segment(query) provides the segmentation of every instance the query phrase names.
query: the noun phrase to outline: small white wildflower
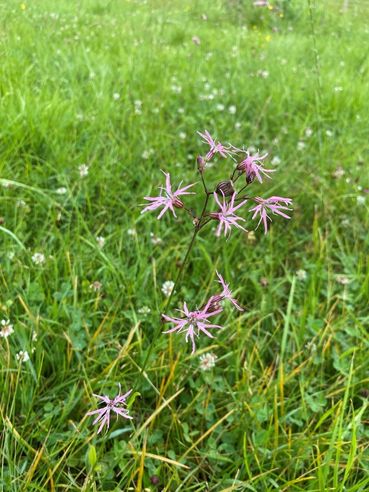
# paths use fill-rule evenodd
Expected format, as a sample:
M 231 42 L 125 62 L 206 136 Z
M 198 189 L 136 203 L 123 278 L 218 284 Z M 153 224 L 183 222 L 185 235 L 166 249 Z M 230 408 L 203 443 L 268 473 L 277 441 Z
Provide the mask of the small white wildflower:
M 201 371 L 206 371 L 211 369 L 215 366 L 217 358 L 216 354 L 210 353 L 205 353 L 199 357 L 200 361 L 199 367 L 200 366 Z
M 91 284 L 90 284 L 89 288 L 95 292 L 99 292 L 100 291 L 102 287 L 102 283 L 98 281 L 95 281 Z
M 342 274 L 338 274 L 335 276 L 336 282 L 342 285 L 347 285 L 351 283 L 351 281 L 346 275 Z
M 242 125 L 241 122 L 236 122 L 235 124 L 235 128 L 236 130 L 240 129 Z
M 357 202 L 360 206 L 361 205 L 365 204 L 366 200 L 366 197 L 361 195 L 360 195 L 358 196 L 357 197 Z
M 9 259 L 9 260 L 13 260 L 15 256 L 15 252 L 11 251 L 10 252 L 9 251 L 7 255 Z
M 312 352 L 316 352 L 317 348 L 316 344 L 311 340 L 312 341 L 307 342 L 305 345 L 305 347 L 306 349 L 311 351 Z
M 297 149 L 299 150 L 303 150 L 306 146 L 305 142 L 301 141 L 299 141 L 297 145 Z
M 281 160 L 279 156 L 274 156 L 271 162 L 272 165 L 279 165 L 281 162 Z
M 162 286 L 162 291 L 165 296 L 168 297 L 170 296 L 173 290 L 174 286 L 174 282 L 172 281 L 165 281 Z
M 312 136 L 313 132 L 313 130 L 312 129 L 308 127 L 308 128 L 305 129 L 305 134 L 306 138 L 310 138 Z
M 27 206 L 26 202 L 23 200 L 18 200 L 16 203 L 17 207 L 23 208 Z
M 337 179 L 338 179 L 342 178 L 345 174 L 345 170 L 340 166 L 339 167 L 338 166 L 334 172 L 333 172 L 332 176 Z
M 269 72 L 266 70 L 258 70 L 257 75 L 258 76 L 265 79 L 269 77 Z
M 229 106 L 228 110 L 230 114 L 236 114 L 237 110 L 237 107 L 234 105 L 230 105 L 232 106 Z
M 137 234 L 137 233 L 136 229 L 132 228 L 131 228 L 127 230 L 127 234 L 130 236 L 136 236 Z
M 120 99 L 120 94 L 118 93 L 113 93 L 113 99 L 117 101 L 118 100 Z
M 105 243 L 105 238 L 101 236 L 97 236 L 96 239 L 97 242 L 100 249 L 102 249 L 104 247 Z
M 1 322 L 1 326 L 0 335 L 1 338 L 6 338 L 10 336 L 14 331 L 13 326 L 10 322 L 9 320 L 4 320 L 4 318 Z
M 176 94 L 180 94 L 182 91 L 182 87 L 178 85 L 172 85 L 171 88 L 172 92 L 174 92 Z
M 326 136 L 330 138 L 331 137 L 333 136 L 333 131 L 329 130 L 326 130 Z
M 144 151 L 143 152 L 141 156 L 142 158 L 146 160 L 150 158 L 150 156 L 154 153 L 153 149 L 149 149 Z
M 80 176 L 81 178 L 86 177 L 89 173 L 89 166 L 85 164 L 81 164 L 78 168 Z
M 185 111 L 184 108 L 180 107 L 181 108 L 177 108 L 179 109 L 177 110 L 179 114 L 184 114 Z
M 307 272 L 305 270 L 301 269 L 296 271 L 296 275 L 297 279 L 303 281 L 307 279 Z
M 216 107 L 217 110 L 220 111 L 224 111 L 225 107 L 223 104 L 217 104 Z
M 11 183 L 8 181 L 3 181 L 2 184 L 3 187 L 6 188 L 11 188 L 13 186 L 12 183 Z
M 149 307 L 145 306 L 142 307 L 138 309 L 138 313 L 143 315 L 147 315 L 151 313 L 151 309 Z
M 16 359 L 21 363 L 27 362 L 29 359 L 29 355 L 27 351 L 19 351 L 17 355 L 16 353 Z
M 192 42 L 196 45 L 200 45 L 201 43 L 201 41 L 199 37 L 197 36 L 193 36 L 192 38 Z
M 62 195 L 67 193 L 67 188 L 65 187 L 61 187 L 57 189 L 56 188 L 56 192 L 58 195 Z
M 44 254 L 36 252 L 32 257 L 32 261 L 37 265 L 42 265 L 45 261 L 46 259 Z
M 185 140 L 187 136 L 185 132 L 180 132 L 179 134 L 179 138 L 183 140 Z
M 32 342 L 37 342 L 38 336 L 37 337 L 37 333 L 36 331 L 32 331 Z
M 162 239 L 161 238 L 157 236 L 152 233 L 150 233 L 151 240 L 152 244 L 157 245 L 161 243 L 162 243 Z
M 343 87 L 341 86 L 336 86 L 335 88 L 334 86 L 334 91 L 337 92 L 341 92 L 343 91 Z

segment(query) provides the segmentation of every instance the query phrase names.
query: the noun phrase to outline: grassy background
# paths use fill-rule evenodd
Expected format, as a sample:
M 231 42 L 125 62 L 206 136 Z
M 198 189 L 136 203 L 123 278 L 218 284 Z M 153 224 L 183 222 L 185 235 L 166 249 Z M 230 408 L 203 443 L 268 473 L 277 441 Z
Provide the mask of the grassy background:
M 1 55 L 0 101 L 1 237 L 0 315 L 14 324 L 14 335 L 0 340 L 1 486 L 4 491 L 120 490 L 211 491 L 365 491 L 369 489 L 368 408 L 368 201 L 367 76 L 368 2 L 345 1 L 286 1 L 273 3 L 273 9 L 254 8 L 251 1 L 213 1 L 42 0 L 0 3 L 0 42 Z M 227 241 L 214 239 L 213 230 L 204 231 L 197 243 L 184 281 L 173 301 L 199 305 L 212 290 L 215 266 L 223 273 L 247 309 L 239 318 L 227 310 L 220 320 L 225 327 L 214 340 L 201 340 L 193 357 L 181 337 L 158 337 L 144 377 L 140 371 L 159 325 L 159 315 L 165 301 L 160 289 L 164 281 L 175 279 L 191 233 L 191 223 L 183 216 L 156 221 L 155 215 L 140 215 L 140 203 L 162 183 L 161 169 L 172 172 L 175 181 L 195 181 L 195 156 L 205 150 L 195 133 L 206 128 L 223 141 L 264 149 L 281 159 L 272 181 L 255 187 L 256 194 L 291 196 L 295 201 L 292 221 L 275 220 L 267 237 L 258 229 L 255 242 L 237 232 Z M 115 420 L 108 434 L 97 437 L 85 413 L 97 405 L 92 393 L 115 395 L 118 382 L 141 393 L 132 408 L 133 422 Z M 218 356 L 216 367 L 207 373 L 199 370 L 199 354 L 210 351 Z M 210 183 L 225 177 L 222 161 L 209 172 Z M 31 360 L 20 365 L 15 358 L 19 350 L 28 350 Z M 39 267 L 31 260 L 35 251 L 45 254 L 46 262 Z M 82 180 L 77 169 L 84 162 L 90 166 L 89 175 Z M 100 293 L 89 289 L 94 280 L 102 283 Z M 96 236 L 105 237 L 105 247 L 99 249 Z M 300 269 L 307 271 L 305 281 L 295 275 Z M 343 286 L 336 275 L 345 275 L 349 283 Z M 144 305 L 152 309 L 150 314 L 139 313 Z M 66 195 L 55 193 L 59 187 L 67 187 Z M 152 484 L 152 476 L 159 476 L 159 485 Z M 152 234 L 163 241 L 153 245 Z M 341 166 L 345 174 L 334 173 Z

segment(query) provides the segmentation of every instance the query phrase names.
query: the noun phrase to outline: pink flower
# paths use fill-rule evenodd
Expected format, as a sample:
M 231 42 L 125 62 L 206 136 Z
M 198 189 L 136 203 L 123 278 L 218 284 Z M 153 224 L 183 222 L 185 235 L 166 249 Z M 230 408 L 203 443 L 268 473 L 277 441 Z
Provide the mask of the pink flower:
M 265 233 L 267 233 L 268 227 L 267 220 L 272 220 L 268 214 L 269 211 L 276 215 L 279 215 L 287 219 L 291 219 L 283 210 L 292 210 L 288 206 L 292 204 L 292 200 L 288 198 L 273 196 L 265 199 L 258 197 L 254 198 L 257 205 L 249 210 L 250 212 L 254 212 L 252 219 L 254 219 L 260 214 L 260 218 L 257 227 L 263 222 Z
M 216 232 L 216 236 L 219 237 L 221 234 L 224 226 L 224 235 L 226 236 L 228 232 L 231 233 L 231 227 L 233 226 L 247 232 L 237 221 L 245 221 L 245 219 L 236 215 L 235 212 L 247 202 L 247 200 L 243 201 L 236 206 L 234 206 L 235 199 L 237 194 L 235 192 L 232 196 L 228 204 L 223 192 L 223 203 L 220 202 L 216 192 L 214 192 L 214 198 L 216 202 L 219 207 L 219 212 L 214 212 L 209 215 L 220 222 Z
M 233 153 L 230 147 L 226 147 L 219 142 L 215 142 L 215 141 L 207 130 L 205 130 L 204 133 L 197 132 L 202 138 L 204 143 L 207 143 L 210 147 L 210 151 L 206 154 L 205 159 L 207 160 L 211 160 L 214 155 L 218 153 L 224 158 L 226 158 L 232 155 Z
M 244 310 L 233 297 L 230 289 L 228 284 L 224 281 L 224 279 L 221 274 L 220 275 L 218 271 L 216 271 L 219 281 L 223 289 L 222 293 L 218 296 L 224 299 L 228 299 L 239 311 L 243 311 Z
M 211 306 L 212 298 L 210 298 L 207 304 L 202 309 L 191 312 L 189 311 L 186 303 L 185 302 L 183 310 L 178 310 L 185 316 L 182 318 L 173 318 L 166 315 L 162 315 L 163 319 L 168 322 L 174 323 L 175 326 L 169 330 L 164 332 L 166 334 L 175 332 L 179 333 L 186 332 L 185 341 L 191 340 L 192 344 L 192 353 L 194 353 L 196 349 L 195 341 L 195 337 L 199 337 L 200 333 L 203 333 L 210 338 L 214 338 L 212 334 L 207 330 L 210 328 L 222 328 L 221 326 L 213 324 L 209 324 L 208 319 L 209 317 L 214 316 L 222 312 L 221 306 L 214 310 L 208 310 Z
M 130 390 L 122 396 L 119 391 L 119 394 L 112 400 L 107 396 L 93 395 L 107 405 L 99 409 L 93 411 L 89 411 L 86 415 L 97 415 L 97 417 L 92 424 L 101 423 L 97 433 L 100 433 L 105 424 L 108 430 L 110 423 L 110 412 L 113 411 L 117 415 L 119 415 L 127 419 L 133 419 L 128 413 L 128 409 L 124 408 L 126 405 L 126 400 L 132 391 Z
M 195 194 L 186 190 L 195 185 L 193 183 L 182 188 L 178 187 L 178 189 L 173 193 L 170 180 L 170 174 L 163 172 L 166 177 L 166 184 L 165 189 L 162 187 L 160 187 L 160 196 L 154 197 L 144 197 L 145 200 L 152 202 L 152 203 L 143 209 L 141 213 L 148 211 L 155 210 L 160 207 L 164 207 L 160 213 L 157 218 L 160 219 L 163 215 L 168 209 L 172 211 L 173 215 L 176 217 L 174 207 L 179 208 L 183 208 L 183 203 L 178 197 L 182 195 Z M 165 196 L 161 195 L 164 190 Z
M 242 161 L 238 164 L 237 169 L 245 173 L 247 182 L 251 182 L 254 180 L 255 176 L 259 182 L 262 183 L 262 174 L 269 178 L 268 173 L 275 172 L 275 170 L 271 169 L 266 169 L 262 167 L 261 162 L 263 160 L 267 157 L 267 153 L 261 157 L 257 152 L 253 157 L 247 151 L 247 157 Z

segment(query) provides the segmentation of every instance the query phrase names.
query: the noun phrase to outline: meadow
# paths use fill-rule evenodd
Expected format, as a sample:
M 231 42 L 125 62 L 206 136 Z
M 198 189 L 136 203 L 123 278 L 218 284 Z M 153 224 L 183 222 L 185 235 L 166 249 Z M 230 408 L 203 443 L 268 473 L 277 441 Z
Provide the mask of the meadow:
M 5 492 L 104 491 L 369 491 L 369 375 L 368 371 L 369 285 L 368 53 L 369 3 L 356 0 L 272 0 L 264 7 L 245 0 L 32 0 L 0 2 L 0 108 L 0 346 L 1 490 Z M 254 185 L 257 195 L 279 195 L 293 198 L 291 221 L 275 218 L 267 235 L 261 227 L 250 234 L 234 230 L 228 239 L 215 237 L 213 226 L 200 232 L 172 301 L 172 315 L 185 299 L 191 306 L 201 306 L 215 283 L 215 268 L 222 272 L 246 311 L 237 313 L 226 307 L 215 339 L 199 338 L 195 354 L 181 336 L 162 334 L 160 316 L 168 300 L 166 286 L 178 276 L 194 226 L 182 212 L 157 220 L 155 213 L 141 214 L 145 196 L 155 195 L 167 171 L 175 183 L 198 183 L 196 156 L 207 151 L 196 132 L 206 129 L 222 141 L 269 153 L 265 167 L 276 169 L 272 179 Z M 132 420 L 112 417 L 110 429 L 99 432 L 87 412 L 98 408 L 94 394 L 116 396 L 120 383 L 123 392 L 133 389 L 129 410 Z M 224 174 L 223 161 L 219 158 L 206 176 L 213 188 Z M 253 231 L 257 223 L 248 220 L 246 227 Z

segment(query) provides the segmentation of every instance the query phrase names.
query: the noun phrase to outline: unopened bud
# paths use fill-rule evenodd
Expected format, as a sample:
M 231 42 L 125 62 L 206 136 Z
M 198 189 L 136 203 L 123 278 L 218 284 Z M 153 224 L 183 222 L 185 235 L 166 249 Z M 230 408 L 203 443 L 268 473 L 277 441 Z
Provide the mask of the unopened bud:
M 183 208 L 184 206 L 183 202 L 179 199 L 176 197 L 175 196 L 172 200 L 173 205 L 177 208 Z
M 205 159 L 201 156 L 199 155 L 197 158 L 198 169 L 201 174 L 204 170 L 206 165 L 206 163 Z
M 234 183 L 230 180 L 226 180 L 228 181 L 223 181 L 218 184 L 216 188 L 216 192 L 219 194 L 223 194 L 225 196 L 229 196 L 234 194 L 235 190 L 233 184 Z

